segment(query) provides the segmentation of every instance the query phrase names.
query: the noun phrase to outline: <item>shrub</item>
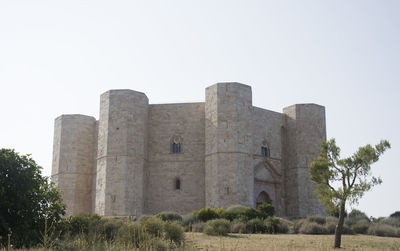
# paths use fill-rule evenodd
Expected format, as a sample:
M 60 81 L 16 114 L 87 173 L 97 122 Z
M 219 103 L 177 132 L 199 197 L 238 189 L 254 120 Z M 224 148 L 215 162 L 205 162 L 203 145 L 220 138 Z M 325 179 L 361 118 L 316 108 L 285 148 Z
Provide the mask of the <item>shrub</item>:
M 366 214 L 359 210 L 355 209 L 353 209 L 349 214 L 347 218 L 345 220 L 345 224 L 349 225 L 350 227 L 353 225 L 358 223 L 359 222 L 365 222 L 369 223 L 370 221 L 370 220 Z
M 380 221 L 381 223 L 389 225 L 395 227 L 399 228 L 400 226 L 400 218 L 398 217 L 389 217 L 385 218 Z
M 258 218 L 254 219 L 252 219 L 248 221 L 247 221 L 246 225 L 246 229 L 247 233 L 265 233 L 266 229 L 266 227 L 262 219 Z
M 395 227 L 388 225 L 380 223 L 373 223 L 369 226 L 367 234 L 368 233 L 370 235 L 382 236 L 387 237 L 400 237 L 398 230 Z
M 246 224 L 245 223 L 238 220 L 234 220 L 231 224 L 231 232 L 234 233 L 247 233 L 246 226 Z
M 133 245 L 134 247 L 138 247 L 143 243 L 147 242 L 152 239 L 152 236 L 147 232 L 146 231 L 143 225 L 138 223 L 129 223 L 122 225 L 121 228 L 120 227 L 116 240 L 116 242 L 129 246 Z
M 205 227 L 204 229 L 204 233 L 208 235 L 225 235 L 229 232 L 230 228 L 230 223 L 228 220 L 224 219 L 215 219 L 207 222 Z
M 255 218 L 260 217 L 260 215 L 258 211 L 250 207 L 240 206 L 242 205 L 236 205 L 230 207 L 224 211 L 221 215 L 221 217 L 230 221 L 236 220 L 247 221 Z
M 182 220 L 182 216 L 177 213 L 173 212 L 161 212 L 156 215 L 156 217 L 157 217 L 164 221 L 174 221 L 181 222 Z
M 155 217 L 151 217 L 140 221 L 140 224 L 144 227 L 145 231 L 146 231 L 153 236 L 158 237 L 160 237 L 162 233 L 163 229 L 164 223 L 161 219 Z
M 215 210 L 209 207 L 205 207 L 205 208 L 199 210 L 196 215 L 198 220 L 205 222 L 218 218 L 218 214 L 215 211 Z
M 202 222 L 196 222 L 198 223 L 194 223 L 192 226 L 192 231 L 195 232 L 203 232 L 205 227 L 206 223 Z
M 318 224 L 322 225 L 326 223 L 326 221 L 325 217 L 323 217 L 319 215 L 315 215 L 313 216 L 309 216 L 305 219 L 309 222 L 314 222 Z
M 264 203 L 260 205 L 259 205 L 257 209 L 258 212 L 260 217 L 263 219 L 265 219 L 274 215 L 275 211 L 274 207 L 270 204 L 268 203 Z
M 265 230 L 266 233 L 273 234 L 277 233 L 278 229 L 279 221 L 279 219 L 274 217 L 268 217 L 268 218 L 264 220 Z
M 324 226 L 319 224 L 315 222 L 309 222 L 307 221 L 300 227 L 299 232 L 302 234 L 327 234 L 327 230 Z
M 391 217 L 395 217 L 400 218 L 400 211 L 398 211 L 394 212 L 394 213 L 389 216 Z
M 166 239 L 171 241 L 178 245 L 179 245 L 183 242 L 184 238 L 184 233 L 183 229 L 178 223 L 174 222 L 166 222 L 164 225 L 164 229 L 165 237 Z
M 182 225 L 185 229 L 185 231 L 191 231 L 192 226 L 196 223 L 197 220 L 195 215 L 194 213 L 190 213 L 183 216 L 182 217 L 182 221 L 181 223 Z
M 350 227 L 353 232 L 357 234 L 366 234 L 368 230 L 370 223 L 367 221 L 360 221 L 354 224 Z
M 224 207 L 221 207 L 215 210 L 218 216 L 218 218 L 221 218 L 224 211 Z
M 278 220 L 278 224 L 276 228 L 275 229 L 275 233 L 279 233 L 284 234 L 289 232 L 289 223 L 286 221 L 282 219 L 276 218 Z
M 300 229 L 302 226 L 306 221 L 306 219 L 299 219 L 295 221 L 294 226 L 294 231 L 295 233 L 299 233 Z
M 89 236 L 91 240 L 96 241 L 99 239 L 109 241 L 113 241 L 117 235 L 119 231 L 119 229 L 124 223 L 121 219 L 111 218 L 101 218 L 98 220 L 92 220 L 89 224 L 89 231 L 88 236 Z
M 153 216 L 154 215 L 150 215 L 145 214 L 141 215 L 138 219 L 138 221 L 142 221 L 148 219 L 148 218 L 152 218 Z
M 330 222 L 326 222 L 326 224 L 324 226 L 327 232 L 327 234 L 333 234 L 335 233 L 336 225 L 338 223 Z
M 369 220 L 369 217 L 363 212 L 357 209 L 353 209 L 348 215 L 349 218 L 363 218 Z
M 73 236 L 75 236 L 81 234 L 88 234 L 89 230 L 89 224 L 94 221 L 98 221 L 102 218 L 101 217 L 95 214 L 91 214 L 93 215 L 82 215 L 70 216 L 69 221 L 68 219 L 69 225 L 69 233 Z

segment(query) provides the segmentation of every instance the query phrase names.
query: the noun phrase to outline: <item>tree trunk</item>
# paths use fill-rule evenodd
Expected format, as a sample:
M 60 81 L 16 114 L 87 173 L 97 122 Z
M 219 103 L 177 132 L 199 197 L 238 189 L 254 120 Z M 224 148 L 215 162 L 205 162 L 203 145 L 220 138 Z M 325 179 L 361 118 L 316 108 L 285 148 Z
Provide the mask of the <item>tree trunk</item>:
M 341 237 L 343 229 L 345 214 L 345 202 L 342 202 L 340 205 L 339 218 L 338 224 L 336 225 L 335 232 L 335 237 L 334 248 L 340 248 L 341 246 Z

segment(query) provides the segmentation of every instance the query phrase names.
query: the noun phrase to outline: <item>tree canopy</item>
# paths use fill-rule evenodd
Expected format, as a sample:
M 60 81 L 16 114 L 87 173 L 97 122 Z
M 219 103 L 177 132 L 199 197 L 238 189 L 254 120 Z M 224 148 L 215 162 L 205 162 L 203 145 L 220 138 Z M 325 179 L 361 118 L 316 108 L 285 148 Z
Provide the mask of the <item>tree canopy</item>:
M 18 247 L 24 246 L 28 247 L 36 244 L 40 241 L 45 222 L 51 224 L 60 220 L 61 216 L 65 214 L 65 206 L 62 202 L 61 195 L 54 185 L 48 178 L 41 175 L 41 167 L 28 155 L 20 155 L 11 149 L 0 149 L 0 233 L 3 242 L 7 239 L 6 236 L 11 232 L 11 239 L 13 244 Z
M 319 156 L 309 165 L 309 172 L 311 180 L 317 183 L 316 192 L 319 199 L 329 210 L 339 209 L 339 221 L 335 231 L 335 247 L 340 247 L 341 241 L 341 234 L 344 221 L 345 207 L 346 203 L 352 204 L 357 203 L 362 196 L 374 186 L 382 183 L 382 179 L 371 175 L 371 165 L 379 160 L 379 157 L 391 146 L 387 140 L 383 140 L 378 144 L 374 146 L 368 145 L 359 148 L 358 151 L 351 156 L 346 158 L 340 158 L 340 149 L 336 144 L 335 139 L 332 139 L 321 143 L 321 150 Z

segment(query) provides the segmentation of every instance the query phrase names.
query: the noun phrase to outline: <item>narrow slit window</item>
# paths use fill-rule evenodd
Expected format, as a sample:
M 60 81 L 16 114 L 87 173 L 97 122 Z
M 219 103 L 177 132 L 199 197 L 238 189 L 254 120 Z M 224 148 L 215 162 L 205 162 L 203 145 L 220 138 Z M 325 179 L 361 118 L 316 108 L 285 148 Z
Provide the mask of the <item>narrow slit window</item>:
M 181 182 L 179 178 L 178 177 L 175 181 L 175 188 L 176 190 L 180 190 L 181 188 Z

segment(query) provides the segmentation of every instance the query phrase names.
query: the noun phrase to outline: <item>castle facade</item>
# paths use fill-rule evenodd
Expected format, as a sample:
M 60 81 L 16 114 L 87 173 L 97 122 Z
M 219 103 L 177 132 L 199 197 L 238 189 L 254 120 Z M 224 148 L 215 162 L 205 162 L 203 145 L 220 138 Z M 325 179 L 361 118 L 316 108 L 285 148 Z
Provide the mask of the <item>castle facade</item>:
M 325 107 L 314 104 L 297 104 L 284 108 L 282 113 L 272 111 L 252 106 L 252 87 L 238 83 L 218 83 L 206 88 L 206 101 L 201 103 L 149 104 L 146 94 L 131 90 L 110 90 L 101 95 L 99 120 L 85 115 L 62 115 L 55 119 L 52 174 L 52 180 L 63 192 L 63 199 L 67 206 L 67 215 L 86 213 L 95 213 L 106 216 L 138 216 L 144 214 L 153 214 L 163 211 L 173 211 L 184 214 L 207 206 L 218 207 L 240 204 L 255 207 L 261 203 L 272 203 L 278 216 L 304 216 L 325 213 L 314 192 L 315 185 L 309 180 L 307 167 L 320 151 L 320 144 L 326 137 Z

